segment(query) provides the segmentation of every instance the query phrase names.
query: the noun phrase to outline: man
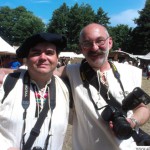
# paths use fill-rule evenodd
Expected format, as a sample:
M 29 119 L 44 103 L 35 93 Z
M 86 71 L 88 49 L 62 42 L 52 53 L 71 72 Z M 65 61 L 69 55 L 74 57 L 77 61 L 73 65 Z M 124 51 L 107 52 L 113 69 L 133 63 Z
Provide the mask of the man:
M 125 140 L 118 139 L 111 128 L 115 125 L 110 121 L 110 124 L 103 119 L 101 115 L 104 109 L 107 104 L 102 95 L 101 94 L 104 90 L 102 84 L 107 88 L 107 95 L 109 102 L 111 100 L 108 93 L 111 93 L 116 100 L 121 104 L 125 96 L 132 91 L 135 87 L 140 86 L 141 82 L 141 70 L 135 67 L 123 64 L 119 64 L 118 62 L 114 63 L 117 69 L 120 74 L 121 81 L 123 85 L 124 91 L 121 88 L 121 86 L 118 81 L 115 77 L 113 71 L 114 65 L 112 68 L 108 61 L 108 57 L 109 51 L 112 47 L 112 39 L 104 26 L 95 23 L 91 23 L 83 28 L 80 34 L 79 40 L 79 44 L 81 51 L 85 57 L 81 64 L 74 64 L 68 65 L 64 67 L 60 67 L 55 73 L 60 76 L 64 77 L 68 77 L 71 85 L 72 93 L 74 101 L 75 111 L 73 125 L 73 150 L 105 150 L 130 149 L 135 148 L 136 145 L 132 137 Z M 132 111 L 128 111 L 128 116 L 127 120 L 132 128 L 138 128 L 139 125 L 143 125 L 149 118 L 150 112 L 144 104 L 141 104 Z
M 2 150 L 26 150 L 30 149 L 39 150 L 43 149 L 60 150 L 62 149 L 63 142 L 68 123 L 69 105 L 69 94 L 67 89 L 65 85 L 59 77 L 53 76 L 53 72 L 57 66 L 58 58 L 58 53 L 66 47 L 66 41 L 65 37 L 56 34 L 48 33 L 41 33 L 32 36 L 26 39 L 24 43 L 19 48 L 16 52 L 18 58 L 26 58 L 27 70 L 21 70 L 17 82 L 14 87 L 9 93 L 5 99 L 3 99 L 4 94 L 4 88 L 3 83 L 0 89 L 1 94 L 0 97 L 1 101 L 0 106 L 0 144 Z M 38 126 L 42 123 L 40 119 L 46 117 L 43 121 L 41 128 L 36 126 L 36 122 Z M 7 75 L 4 79 L 4 84 L 7 79 Z M 33 138 L 36 140 L 32 142 Z M 15 75 L 16 73 L 12 74 Z

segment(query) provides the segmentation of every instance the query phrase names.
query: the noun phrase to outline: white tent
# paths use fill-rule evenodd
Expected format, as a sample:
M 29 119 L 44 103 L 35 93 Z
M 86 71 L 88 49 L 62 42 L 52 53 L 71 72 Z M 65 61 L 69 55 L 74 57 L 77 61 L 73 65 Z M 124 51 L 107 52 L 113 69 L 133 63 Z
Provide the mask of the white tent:
M 16 54 L 16 50 L 10 45 L 0 37 L 0 54 L 11 54 L 15 55 Z
M 127 56 L 131 58 L 136 58 L 134 55 L 120 50 L 113 50 L 115 51 L 111 51 L 109 54 L 109 58 L 110 57 L 117 55 L 119 57 L 120 56 L 124 57 Z
M 77 57 L 80 58 L 85 58 L 83 54 L 78 54 Z
M 59 55 L 59 57 L 63 57 L 76 58 L 84 58 L 83 54 L 77 54 L 73 52 L 61 52 Z
M 76 53 L 72 52 L 60 52 L 59 57 L 65 57 L 74 58 L 78 56 Z
M 144 60 L 150 60 L 150 51 L 149 53 L 141 57 L 137 57 Z
M 74 52 L 60 52 L 59 57 L 60 59 L 63 58 L 69 59 L 69 62 L 67 63 L 75 63 L 82 62 L 80 61 L 84 58 L 83 54 L 77 54 Z

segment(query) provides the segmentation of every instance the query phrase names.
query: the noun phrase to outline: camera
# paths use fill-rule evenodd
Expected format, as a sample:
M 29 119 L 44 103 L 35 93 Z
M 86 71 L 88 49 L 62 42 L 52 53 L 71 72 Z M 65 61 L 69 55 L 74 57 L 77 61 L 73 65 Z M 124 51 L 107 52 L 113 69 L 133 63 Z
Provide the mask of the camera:
M 146 105 L 150 103 L 150 96 L 144 92 L 141 88 L 137 87 L 135 88 L 134 88 L 132 92 L 128 94 L 126 98 L 122 101 L 122 106 L 120 110 L 118 108 L 108 105 L 106 107 L 102 112 L 101 115 L 104 120 L 108 122 L 111 121 L 113 122 L 113 130 L 117 137 L 122 140 L 125 139 L 127 139 L 131 137 L 133 133 L 133 131 L 130 125 L 127 121 L 125 115 L 128 110 L 132 110 L 138 106 L 139 104 L 144 103 Z
M 137 107 L 140 103 L 144 103 L 146 105 L 150 103 L 150 96 L 144 92 L 141 88 L 137 87 L 135 88 L 134 88 L 132 92 L 128 94 L 126 98 L 122 101 L 122 109 L 125 111 L 131 110 Z
M 113 122 L 113 130 L 116 136 L 121 140 L 130 138 L 132 135 L 133 131 L 130 125 L 127 121 L 124 114 L 121 111 L 114 107 L 109 105 L 107 105 L 105 109 L 102 111 L 101 115 L 104 120 L 108 122 L 111 121 Z

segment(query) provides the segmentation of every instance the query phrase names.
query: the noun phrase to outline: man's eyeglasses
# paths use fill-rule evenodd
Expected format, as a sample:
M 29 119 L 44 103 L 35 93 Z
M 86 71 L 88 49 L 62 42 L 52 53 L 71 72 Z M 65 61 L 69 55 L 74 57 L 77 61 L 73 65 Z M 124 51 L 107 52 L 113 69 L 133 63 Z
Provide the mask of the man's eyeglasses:
M 80 43 L 82 47 L 83 46 L 85 48 L 89 48 L 93 47 L 94 42 L 97 46 L 101 46 L 104 45 L 106 41 L 109 37 L 105 38 L 107 39 L 99 39 L 95 41 L 87 41 Z

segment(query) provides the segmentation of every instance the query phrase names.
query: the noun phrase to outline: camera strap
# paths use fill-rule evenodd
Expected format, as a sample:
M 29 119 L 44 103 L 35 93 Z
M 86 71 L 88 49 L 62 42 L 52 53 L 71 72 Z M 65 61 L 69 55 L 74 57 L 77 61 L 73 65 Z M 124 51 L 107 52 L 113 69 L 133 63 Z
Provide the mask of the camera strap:
M 124 98 L 127 97 L 125 95 L 125 91 L 122 83 L 120 79 L 120 75 L 116 67 L 113 62 L 109 61 L 109 63 L 111 67 L 115 77 L 118 81 L 122 90 Z
M 50 111 L 51 109 L 51 118 L 49 124 L 49 130 L 50 132 L 51 124 L 52 114 L 54 109 L 56 105 L 56 91 L 55 78 L 56 77 L 52 76 L 50 84 L 48 86 L 49 92 L 48 96 L 49 95 L 44 105 L 44 107 L 39 115 L 39 117 L 36 122 L 30 133 L 29 137 L 26 143 L 25 143 L 24 139 L 25 137 L 25 133 L 24 133 L 22 138 L 23 150 L 30 150 L 34 142 L 39 135 L 40 133 L 40 128 L 41 128 L 44 121 L 47 115 L 49 109 Z M 29 107 L 30 101 L 30 78 L 28 72 L 26 72 L 24 76 L 23 92 L 22 105 L 24 109 L 23 120 L 24 118 L 23 132 L 25 131 L 26 125 L 26 121 L 27 108 Z M 47 148 L 50 135 L 48 132 L 48 134 L 45 142 L 44 149 L 46 150 Z
M 99 110 L 103 108 L 104 107 L 99 107 L 97 103 L 96 104 L 92 97 L 92 94 L 90 90 L 89 85 L 90 84 L 96 88 L 98 91 L 99 89 L 99 83 L 97 82 L 100 82 L 101 90 L 100 89 L 100 94 L 107 103 L 107 104 L 112 105 L 116 107 L 120 108 L 120 103 L 114 98 L 110 92 L 108 93 L 107 92 L 107 88 L 102 82 L 98 80 L 97 74 L 88 63 L 85 59 L 83 60 L 82 60 L 80 68 L 80 75 L 83 82 L 83 86 L 87 89 L 89 96 L 96 110 Z M 115 105 L 114 103 L 115 100 Z M 109 94 L 109 96 L 107 95 Z
M 99 86 L 98 82 L 100 82 L 101 90 L 100 89 L 100 94 L 107 103 L 108 104 L 113 106 L 121 110 L 121 104 L 114 98 L 110 92 L 108 94 L 107 90 L 108 91 L 106 86 L 99 80 L 98 79 L 96 71 L 92 69 L 92 68 L 85 59 L 83 60 L 82 60 L 80 68 L 80 75 L 83 82 L 84 87 L 87 89 L 89 96 L 96 110 L 99 110 L 103 108 L 104 107 L 99 107 L 95 102 L 92 97 L 92 94 L 89 88 L 89 84 L 90 84 L 96 88 L 98 90 L 99 90 Z M 120 75 L 118 71 L 117 70 L 116 66 L 111 62 L 109 62 L 113 71 L 115 77 L 118 81 L 120 84 L 121 88 L 123 91 L 124 94 L 124 89 L 120 79 Z
M 93 85 L 98 91 L 99 87 L 97 75 L 95 71 L 89 66 L 88 62 L 84 59 L 83 59 L 80 66 L 80 75 L 83 82 L 83 86 L 87 89 L 89 97 L 90 97 L 91 101 L 93 104 L 96 110 L 100 110 L 102 108 L 98 107 L 97 102 L 96 104 L 92 97 L 91 90 L 90 92 L 89 84 Z
M 98 80 L 96 72 L 91 68 L 85 59 L 81 62 L 80 71 L 80 75 L 83 82 L 84 87 L 88 90 L 89 96 L 94 106 L 97 111 L 103 108 L 98 108 L 96 104 L 95 105 L 93 98 L 92 100 L 91 92 L 89 88 L 89 84 L 93 85 L 98 91 L 98 87 L 99 85 L 95 83 L 97 82 L 98 84 Z M 124 114 L 124 113 L 126 114 L 127 113 L 123 111 L 122 108 L 121 104 L 114 98 L 110 92 L 109 91 L 109 96 L 110 100 L 108 99 L 107 92 L 107 88 L 104 84 L 99 81 L 101 86 L 100 95 L 101 93 L 101 95 L 108 105 L 115 107 Z M 136 134 L 138 133 L 134 131 L 132 135 L 132 137 L 137 144 L 137 145 L 148 146 L 150 145 L 150 138 L 149 134 L 145 133 L 142 129 L 139 129 L 139 134 Z M 117 79 L 124 94 L 124 98 L 125 96 L 126 98 L 124 90 L 122 83 L 120 79 L 120 75 L 118 71 L 117 70 L 116 66 L 111 62 L 109 62 L 114 74 L 115 78 Z

